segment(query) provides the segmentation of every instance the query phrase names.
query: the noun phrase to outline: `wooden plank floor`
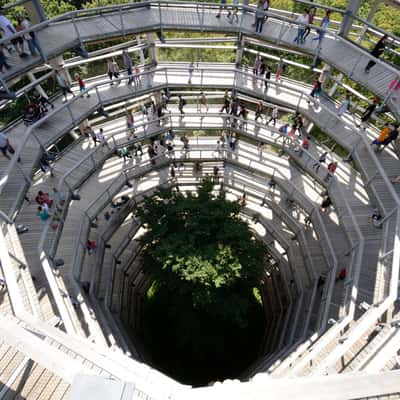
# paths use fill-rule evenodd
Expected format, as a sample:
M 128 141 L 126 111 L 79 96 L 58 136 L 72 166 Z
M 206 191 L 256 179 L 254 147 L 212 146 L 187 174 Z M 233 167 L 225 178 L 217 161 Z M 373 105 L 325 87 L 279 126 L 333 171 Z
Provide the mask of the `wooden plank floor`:
M 324 38 L 320 54 L 320 58 L 378 95 L 383 96 L 389 84 L 396 76 L 396 72 L 386 63 L 376 65 L 369 74 L 365 74 L 364 69 L 369 59 L 368 52 L 346 40 L 341 39 L 332 33 L 327 33 Z M 137 33 L 150 30 L 159 27 L 160 15 L 156 8 L 148 7 L 136 9 L 124 9 L 122 20 L 117 12 L 104 13 L 75 19 L 77 29 L 83 42 L 89 42 L 98 39 L 121 35 L 123 30 L 127 33 Z M 164 30 L 176 30 L 205 31 L 237 33 L 239 29 L 238 24 L 232 23 L 226 18 L 215 19 L 216 10 L 176 7 L 170 6 L 162 8 L 161 15 Z M 311 54 L 315 52 L 318 42 L 313 40 L 316 36 L 315 32 L 311 33 L 306 43 L 298 46 L 293 42 L 298 26 L 270 17 L 264 26 L 262 34 L 256 34 L 252 25 L 254 18 L 254 14 L 246 14 L 240 24 L 243 32 L 247 35 L 271 42 L 278 42 L 286 46 Z M 67 49 L 76 46 L 78 42 L 77 34 L 70 20 L 54 22 L 36 33 L 45 53 L 49 57 L 60 54 Z M 10 62 L 12 68 L 3 74 L 3 78 L 8 79 L 40 63 L 39 57 L 29 57 L 25 59 L 17 59 L 12 56 Z M 399 114 L 400 107 L 397 102 L 391 102 L 392 108 Z
M 88 189 L 88 192 L 93 193 L 93 187 L 91 184 L 90 189 L 89 191 Z M 298 172 L 299 177 L 300 175 L 300 173 Z M 214 143 L 215 141 L 217 139 L 214 139 Z M 67 247 L 72 248 L 70 246 Z
M 90 150 L 90 143 L 88 147 L 87 141 L 83 141 L 79 146 L 75 146 L 71 154 L 78 152 L 76 158 L 80 158 L 83 154 L 82 151 L 86 152 Z M 64 167 L 63 163 L 69 164 L 70 159 L 68 156 L 70 152 L 68 152 L 65 157 L 63 157 L 60 161 L 56 163 L 56 172 L 58 169 L 63 172 Z M 40 228 L 38 232 L 32 230 L 32 237 L 25 236 L 27 239 L 27 243 L 36 243 L 38 233 L 40 233 Z M 21 215 L 21 217 L 23 216 L 25 211 L 28 213 L 32 213 L 32 210 L 29 211 L 28 206 L 25 206 L 26 208 Z M 33 192 L 40 188 L 36 185 L 31 188 Z M 48 186 L 42 186 L 45 190 L 49 190 L 51 188 Z M 73 244 L 70 246 L 65 246 L 72 250 Z M 21 218 L 21 223 L 27 220 Z M 53 184 L 52 180 L 49 179 L 50 184 Z M 315 149 L 316 154 L 318 151 L 318 149 Z M 303 179 L 299 173 L 298 176 Z M 116 174 L 112 173 L 111 177 Z M 104 175 L 104 170 L 101 174 Z M 42 185 L 44 183 L 41 181 Z M 73 224 L 76 222 L 74 220 Z M 81 202 L 78 203 L 81 205 Z M 60 163 L 60 165 L 57 164 Z M 262 134 L 261 137 L 262 139 Z M 56 175 L 57 177 L 57 172 Z
M 299 105 L 300 110 L 309 118 L 337 140 L 341 144 L 350 150 L 358 139 L 354 125 L 354 121 L 349 117 L 340 118 L 332 120 L 332 116 L 328 113 L 321 113 L 319 109 L 313 109 L 304 99 Z M 289 89 L 281 90 L 272 86 L 265 97 L 264 91 L 258 88 L 249 77 L 242 77 L 239 81 L 239 85 L 245 92 L 274 101 L 284 105 L 294 107 L 298 105 L 298 93 Z M 38 127 L 38 137 L 50 143 L 63 132 L 70 123 L 70 117 L 67 109 L 62 108 L 55 112 Z M 3 189 L 0 201 L 0 205 L 3 210 L 10 210 L 15 202 L 15 192 L 21 194 L 23 189 L 20 184 L 22 177 L 19 171 L 13 170 L 11 176 Z M 21 165 L 26 175 L 31 176 L 33 163 L 37 158 L 39 149 L 37 144 L 32 138 L 28 143 L 28 148 L 23 152 Z M 108 88 L 108 84 L 101 92 L 102 98 L 107 104 L 131 94 L 131 90 L 124 86 Z M 206 79 L 207 85 L 223 87 L 232 85 L 233 72 L 222 71 L 218 73 L 213 73 Z M 89 99 L 78 100 L 72 104 L 76 120 L 80 120 L 87 116 L 95 102 L 95 95 Z M 378 156 L 385 167 L 394 176 L 400 172 L 400 167 L 396 156 L 390 150 L 381 152 Z M 177 71 L 169 76 L 170 84 L 178 84 L 187 83 L 187 71 L 184 67 L 181 71 Z M 8 132 L 11 141 L 16 147 L 22 138 L 18 133 L 21 129 L 20 124 Z M 322 108 L 335 113 L 335 104 L 324 98 L 320 101 Z M 164 76 L 161 72 L 155 76 L 153 86 L 161 85 L 164 80 Z M 294 89 L 308 92 L 309 89 L 288 82 L 288 85 Z M 6 159 L 0 159 L 0 166 L 6 168 Z M 376 132 L 367 131 L 368 137 L 376 136 Z M 374 164 L 370 162 L 366 164 L 370 170 L 374 168 Z M 195 75 L 193 81 L 194 85 L 198 79 Z
M 366 217 L 370 212 L 371 207 L 366 200 L 369 196 L 365 196 L 365 191 L 360 194 L 359 198 L 354 198 L 354 193 L 360 190 L 358 187 L 359 183 L 351 182 L 349 178 L 352 174 L 351 170 L 347 170 L 347 175 L 343 172 L 343 179 L 341 176 L 341 164 L 338 171 L 339 181 L 342 180 L 343 188 L 344 193 L 351 203 L 352 209 L 356 211 L 355 214 L 358 222 L 363 229 L 363 233 L 368 237 L 371 243 L 368 242 L 368 248 L 373 254 L 377 254 L 376 250 L 380 248 L 381 242 L 380 237 L 381 233 L 365 223 Z M 374 265 L 376 268 L 376 260 L 375 262 L 369 253 L 367 260 L 371 260 L 366 269 L 366 276 L 367 280 L 365 282 L 366 285 L 371 285 L 370 274 L 374 272 Z M 120 171 L 121 166 L 109 166 L 110 170 L 108 173 L 110 178 Z M 70 223 L 75 223 L 75 233 L 76 231 L 76 225 L 79 219 L 75 219 Z M 108 180 L 103 180 L 104 184 L 102 188 L 106 187 L 108 181 Z M 90 189 L 98 186 L 95 182 Z M 390 207 L 391 202 L 389 198 L 387 203 Z M 79 201 L 80 212 L 82 211 L 81 204 Z M 393 156 L 387 152 L 388 158 Z

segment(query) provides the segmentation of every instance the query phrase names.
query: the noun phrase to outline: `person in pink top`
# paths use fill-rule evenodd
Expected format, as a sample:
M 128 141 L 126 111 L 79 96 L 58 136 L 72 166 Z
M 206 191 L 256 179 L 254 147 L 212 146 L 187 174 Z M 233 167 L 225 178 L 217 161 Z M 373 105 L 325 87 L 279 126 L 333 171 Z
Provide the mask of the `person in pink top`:
M 397 101 L 397 93 L 400 89 L 400 75 L 399 75 L 391 81 L 385 94 L 386 96 L 384 103 L 386 103 L 387 100 Z M 390 99 L 389 97 L 390 95 Z

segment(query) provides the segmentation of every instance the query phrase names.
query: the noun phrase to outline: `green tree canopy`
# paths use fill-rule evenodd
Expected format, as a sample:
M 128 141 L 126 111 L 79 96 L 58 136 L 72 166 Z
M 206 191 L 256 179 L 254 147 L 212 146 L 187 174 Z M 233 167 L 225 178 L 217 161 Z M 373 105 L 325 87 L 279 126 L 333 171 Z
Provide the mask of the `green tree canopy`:
M 207 179 L 195 194 L 184 194 L 167 189 L 159 191 L 156 196 L 146 199 L 144 206 L 138 213 L 147 230 L 142 239 L 144 246 L 144 269 L 153 276 L 158 283 L 162 282 L 169 290 L 190 300 L 195 309 L 206 310 L 215 317 L 235 321 L 242 326 L 246 324 L 247 294 L 251 288 L 258 286 L 258 281 L 264 265 L 265 248 L 252 234 L 248 226 L 239 216 L 241 207 L 239 202 L 226 201 L 224 193 L 213 195 L 213 183 Z
M 160 191 L 154 196 L 145 200 L 144 205 L 138 212 L 147 231 L 141 239 L 144 246 L 143 259 L 143 268 L 154 280 L 144 299 L 141 315 L 141 336 L 152 364 L 183 382 L 196 385 L 236 376 L 247 367 L 257 357 L 266 327 L 266 320 L 258 287 L 266 249 L 255 239 L 246 223 L 240 217 L 241 204 L 227 200 L 224 193 L 213 194 L 213 183 L 207 179 L 194 194 L 183 194 L 169 189 Z

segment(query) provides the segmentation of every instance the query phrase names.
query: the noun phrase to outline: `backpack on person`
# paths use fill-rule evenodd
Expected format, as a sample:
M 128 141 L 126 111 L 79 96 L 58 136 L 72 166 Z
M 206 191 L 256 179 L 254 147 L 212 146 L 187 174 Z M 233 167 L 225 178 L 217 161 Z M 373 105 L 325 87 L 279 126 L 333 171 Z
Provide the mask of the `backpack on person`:
M 283 134 L 286 134 L 287 132 L 287 127 L 289 126 L 285 125 L 282 125 L 284 126 L 279 127 L 278 131 Z

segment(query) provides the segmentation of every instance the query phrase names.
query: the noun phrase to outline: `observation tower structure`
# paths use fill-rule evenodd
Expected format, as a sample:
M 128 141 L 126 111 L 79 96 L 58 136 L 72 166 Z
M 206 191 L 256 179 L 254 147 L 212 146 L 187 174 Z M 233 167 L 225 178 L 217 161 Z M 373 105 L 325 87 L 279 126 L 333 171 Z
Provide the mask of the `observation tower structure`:
M 176 1 L 148 1 L 106 5 L 73 11 L 48 19 L 39 0 L 22 0 L 4 7 L 2 14 L 11 20 L 20 12 L 31 20 L 27 28 L 0 38 L 7 65 L 0 70 L 0 114 L 33 102 L 35 94 L 47 99 L 37 118 L 14 118 L 1 129 L 2 156 L 0 161 L 0 399 L 150 399 L 321 399 L 400 399 L 400 316 L 398 298 L 400 255 L 400 166 L 397 136 L 387 143 L 373 143 L 386 123 L 391 134 L 399 128 L 400 104 L 398 99 L 400 38 L 371 23 L 381 1 L 374 0 L 366 20 L 357 15 L 362 0 L 351 0 L 343 10 L 304 0 L 296 1 L 296 12 L 272 8 L 260 11 L 255 4 L 238 5 L 236 16 L 227 18 L 219 3 Z M 137 336 L 143 299 L 153 280 L 141 269 L 141 223 L 133 211 L 161 187 L 192 193 L 206 175 L 218 168 L 214 191 L 225 191 L 230 199 L 247 198 L 240 215 L 269 250 L 261 287 L 267 326 L 259 356 L 240 376 L 198 388 L 183 384 L 152 367 Z M 307 41 L 293 41 L 301 28 L 297 11 L 313 7 L 317 10 Z M 174 149 L 153 155 L 137 151 L 139 144 L 145 149 L 161 137 L 169 137 Z M 220 111 L 226 94 L 248 110 L 248 117 Z M 160 106 L 167 96 L 168 112 L 148 116 L 141 111 L 150 101 Z M 222 134 L 241 137 L 237 148 L 216 146 Z M 261 57 L 273 70 L 267 78 L 254 68 L 254 58 Z M 371 51 L 386 34 L 385 51 L 377 57 Z M 172 59 L 177 48 L 191 57 L 180 61 Z M 184 133 L 191 133 L 189 150 L 178 139 Z M 187 101 L 184 115 L 180 112 L 178 98 L 181 94 Z M 321 27 L 320 23 L 328 10 L 333 13 L 328 25 Z M 113 59 L 119 61 L 120 73 L 112 69 L 106 63 Z M 315 79 L 322 85 L 322 95 L 314 97 Z M 83 88 L 76 72 L 88 71 Z M 257 103 L 263 106 L 261 121 L 255 118 Z M 216 60 L 203 57 L 203 50 L 213 50 Z M 302 119 L 301 128 L 288 118 L 294 114 Z M 134 60 L 131 72 L 124 63 L 124 56 Z M 34 56 L 28 50 L 29 39 L 36 42 Z M 133 115 L 135 126 L 126 126 L 126 115 Z M 275 66 L 284 64 L 287 70 L 280 77 Z M 230 62 L 217 62 L 219 54 L 227 54 Z M 351 106 L 339 112 L 348 95 Z M 171 177 L 171 166 L 179 164 L 179 171 Z M 398 0 L 389 0 L 384 3 L 398 8 Z M 262 19 L 261 30 L 254 28 L 257 18 Z M 194 166 L 201 164 L 201 173 L 194 173 Z M 278 116 L 268 124 L 274 109 Z M 295 76 L 306 76 L 304 83 Z M 335 170 L 326 168 L 336 162 Z

